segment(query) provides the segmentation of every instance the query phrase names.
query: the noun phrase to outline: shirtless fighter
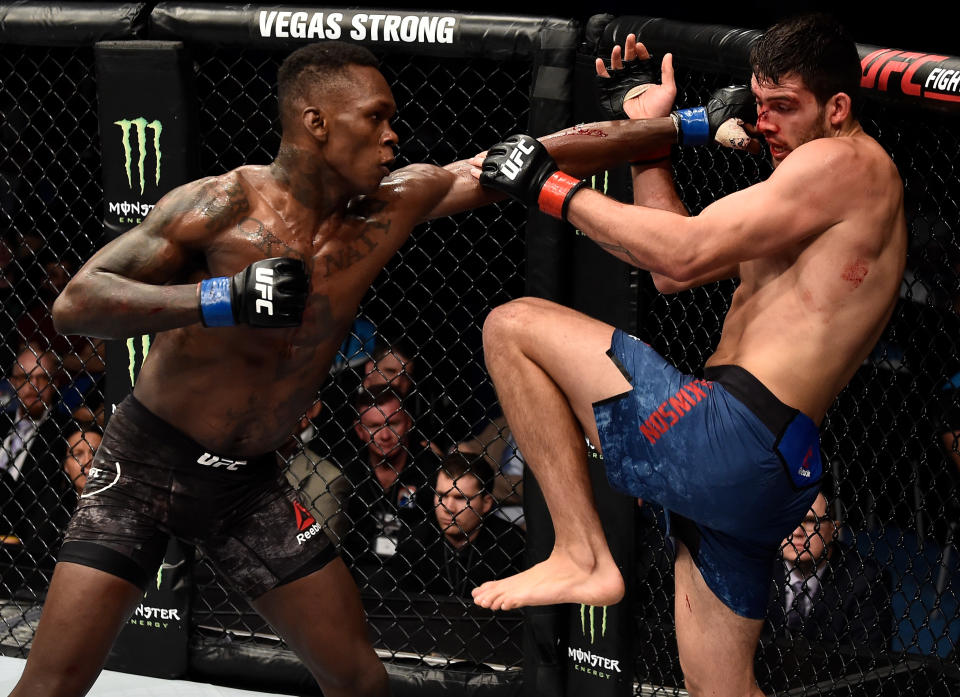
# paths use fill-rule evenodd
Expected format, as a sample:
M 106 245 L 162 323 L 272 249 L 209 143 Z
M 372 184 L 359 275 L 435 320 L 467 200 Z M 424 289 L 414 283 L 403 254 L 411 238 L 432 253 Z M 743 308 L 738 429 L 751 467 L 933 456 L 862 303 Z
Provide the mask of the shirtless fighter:
M 696 216 L 688 217 L 676 194 L 666 161 L 634 167 L 635 187 L 657 207 L 622 205 L 560 173 L 542 146 L 528 136 L 516 136 L 490 149 L 477 175 L 482 183 L 565 218 L 616 257 L 652 272 L 658 290 L 670 293 L 731 277 L 740 278 L 716 351 L 706 362 L 703 380 L 679 373 L 642 341 L 569 309 L 538 299 L 519 299 L 493 310 L 483 327 L 486 363 L 520 448 L 539 480 L 554 521 L 556 544 L 549 559 L 518 575 L 486 584 L 473 591 L 476 603 L 494 609 L 557 603 L 611 604 L 621 599 L 624 585 L 604 540 L 586 473 L 583 434 L 603 451 L 609 481 L 621 492 L 662 503 L 676 543 L 676 621 L 680 660 L 691 695 L 760 695 L 753 674 L 753 659 L 765 609 L 772 558 L 782 540 L 804 516 L 816 496 L 821 475 L 818 428 L 828 408 L 877 341 L 894 308 L 905 262 L 906 234 L 901 180 L 892 161 L 874 139 L 865 134 L 853 113 L 861 72 L 856 47 L 836 24 L 824 17 L 806 17 L 773 26 L 754 47 L 751 58 L 758 130 L 764 135 L 775 170 L 765 181 L 718 200 Z M 686 117 L 676 119 L 682 138 L 701 127 Z
M 269 166 L 249 166 L 182 186 L 165 195 L 142 224 L 100 249 L 76 275 L 54 305 L 54 319 L 60 332 L 112 338 L 158 333 L 132 394 L 113 414 L 67 533 L 24 673 L 12 694 L 16 697 L 84 695 L 98 675 L 110 647 L 160 563 L 169 534 L 198 545 L 308 666 L 328 697 L 383 695 L 388 691 L 386 673 L 368 641 L 361 604 L 351 575 L 278 470 L 273 453 L 313 399 L 370 283 L 419 222 L 504 198 L 479 186 L 465 161 L 440 168 L 417 164 L 389 173 L 398 139 L 390 125 L 396 104 L 371 52 L 351 44 L 325 42 L 294 51 L 280 69 L 278 91 L 283 136 L 277 159 Z M 558 163 L 585 176 L 629 157 L 640 158 L 677 140 L 671 118 L 576 128 L 547 139 Z

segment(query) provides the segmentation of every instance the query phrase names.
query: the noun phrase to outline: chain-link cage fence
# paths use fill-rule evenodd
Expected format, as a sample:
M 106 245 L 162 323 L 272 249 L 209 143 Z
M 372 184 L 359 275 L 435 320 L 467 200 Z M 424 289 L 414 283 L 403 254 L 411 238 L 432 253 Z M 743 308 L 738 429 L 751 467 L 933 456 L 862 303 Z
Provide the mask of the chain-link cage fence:
M 907 268 L 894 314 L 876 347 L 838 398 L 822 426 L 825 502 L 804 521 L 773 567 L 770 603 L 755 667 L 761 689 L 774 694 L 954 694 L 960 685 L 955 653 L 960 640 L 955 533 L 958 510 L 958 363 L 960 250 L 957 115 L 864 98 L 861 124 L 890 153 L 903 178 L 910 239 Z M 642 512 L 638 536 L 636 674 L 639 683 L 678 691 L 683 686 L 673 629 L 673 570 L 664 548 L 662 512 L 656 506 Z M 736 282 L 724 281 L 670 296 L 658 294 L 646 274 L 640 272 L 640 335 L 681 370 L 697 373 L 716 345 Z M 680 148 L 674 158 L 674 174 L 681 197 L 693 215 L 718 198 L 766 178 L 772 169 L 767 159 L 718 148 Z M 720 67 L 703 71 L 702 45 L 688 44 L 695 70 L 685 66 L 684 47 L 673 43 L 660 49 L 676 51 L 678 106 L 703 105 L 716 87 L 745 82 L 746 72 Z M 795 544 L 801 552 L 806 544 L 813 554 L 825 548 L 815 583 L 797 592 L 785 576 Z
M 445 468 L 443 456 L 463 442 L 475 447 L 485 426 L 495 441 L 496 400 L 482 363 L 481 330 L 483 317 L 495 306 L 524 293 L 524 209 L 504 204 L 421 225 L 381 274 L 365 298 L 321 398 L 322 410 L 296 431 L 305 446 L 287 454 L 288 477 L 335 540 L 360 586 L 377 647 L 387 654 L 513 666 L 520 662 L 518 613 L 485 613 L 474 608 L 468 594 L 476 583 L 519 568 L 523 551 L 523 529 L 492 514 L 475 542 L 462 549 L 445 542 L 440 524 L 458 525 L 435 499 L 438 469 Z M 400 140 L 398 166 L 420 161 L 443 164 L 472 156 L 504 134 L 524 130 L 529 112 L 530 64 L 461 58 L 439 61 L 428 57 L 381 55 L 381 68 L 391 86 L 399 109 L 393 123 Z M 278 148 L 274 76 L 284 53 L 194 48 L 201 116 L 201 167 L 203 174 L 217 174 L 244 163 L 269 163 Z M 226 631 L 236 638 L 270 634 L 270 629 L 214 576 L 201 573 L 194 610 L 195 625 L 212 636 Z M 460 519 L 465 527 L 471 510 L 483 502 L 469 476 L 456 484 L 461 498 L 477 497 Z
M 97 446 L 103 421 L 101 383 L 104 368 L 102 342 L 56 333 L 51 317 L 52 303 L 73 272 L 90 254 L 100 239 L 99 217 L 102 198 L 95 87 L 91 48 L 24 47 L 5 44 L 0 49 L 0 168 L 0 396 L 2 443 L 0 466 L 0 651 L 23 655 L 29 644 L 55 561 L 59 537 L 74 506 L 83 480 L 81 465 L 88 465 L 90 449 Z
M 481 321 L 491 308 L 525 291 L 524 209 L 502 204 L 421 226 L 379 277 L 363 303 L 315 411 L 290 429 L 298 444 L 281 455 L 309 513 L 336 539 L 360 586 L 378 650 L 391 660 L 519 666 L 520 614 L 479 612 L 469 600 L 469 587 L 515 568 L 523 548 L 516 457 L 482 364 Z M 856 573 L 836 574 L 828 621 L 811 615 L 789 627 L 771 622 L 762 639 L 756 667 L 762 689 L 780 694 L 947 694 L 958 685 L 955 651 L 959 635 L 955 548 L 958 405 L 957 325 L 958 207 L 956 116 L 867 100 L 862 123 L 892 155 L 904 179 L 911 248 L 901 298 L 882 340 L 833 407 L 823 428 L 828 509 L 806 526 L 810 537 L 837 538 L 836 554 Z M 90 49 L 0 47 L 0 62 L 7 76 L 0 84 L 0 219 L 3 441 L 1 464 L 0 652 L 25 655 L 64 525 L 77 498 L 75 480 L 102 425 L 102 346 L 88 339 L 57 336 L 49 312 L 58 288 L 100 242 L 101 181 L 93 58 Z M 526 130 L 533 71 L 529 62 L 379 54 L 398 103 L 399 164 L 422 161 L 440 164 L 471 156 L 508 133 Z M 269 163 L 278 146 L 274 81 L 282 53 L 271 50 L 192 45 L 200 110 L 201 173 L 214 175 L 245 163 Z M 638 538 L 635 675 L 638 683 L 676 689 L 682 682 L 673 634 L 672 568 L 663 550 L 662 522 L 655 506 L 643 507 Z M 641 335 L 682 370 L 697 371 L 715 344 L 734 284 L 728 281 L 670 297 L 658 295 L 639 273 Z M 273 633 L 202 559 L 197 565 L 191 624 L 196 637 L 237 647 L 283 648 Z M 678 186 L 692 214 L 717 198 L 769 174 L 765 160 L 712 148 L 684 148 L 673 163 Z M 734 75 L 685 70 L 679 51 L 680 106 L 701 103 Z M 482 506 L 484 485 L 498 504 L 484 522 L 486 549 L 444 542 L 444 532 L 469 526 L 469 510 Z M 492 466 L 493 482 L 460 478 L 454 450 L 462 452 L 471 469 Z M 771 608 L 786 606 L 786 584 L 771 587 Z M 403 455 L 384 468 L 382 453 Z
M 511 463 L 491 386 L 481 363 L 481 320 L 492 307 L 524 293 L 524 208 L 506 202 L 478 212 L 421 226 L 379 277 L 362 305 L 315 410 L 290 429 L 295 446 L 279 454 L 305 505 L 304 516 L 319 521 L 338 544 L 361 589 L 378 651 L 397 660 L 426 658 L 429 664 L 518 666 L 520 613 L 491 613 L 473 608 L 468 593 L 478 582 L 520 569 L 524 541 L 516 477 L 493 476 Z M 92 50 L 7 47 L 0 54 L 9 74 L 0 88 L 3 122 L 0 161 L 2 184 L 4 406 L 2 541 L 3 652 L 26 655 L 60 542 L 104 421 L 101 381 L 105 359 L 101 342 L 57 335 L 51 317 L 52 302 L 73 271 L 102 243 L 103 193 Z M 503 134 L 529 128 L 533 69 L 529 51 L 512 49 L 497 60 L 477 57 L 435 58 L 380 54 L 400 110 L 393 125 L 401 140 L 397 166 L 423 161 L 441 164 L 472 156 Z M 243 164 L 269 163 L 279 144 L 275 94 L 276 70 L 286 51 L 192 45 L 198 100 L 201 174 L 217 174 Z M 191 627 L 198 640 L 282 649 L 273 633 L 201 558 L 196 568 Z M 134 379 L 134 352 L 120 380 Z M 488 454 L 504 450 L 503 464 Z M 384 451 L 384 436 L 397 447 Z

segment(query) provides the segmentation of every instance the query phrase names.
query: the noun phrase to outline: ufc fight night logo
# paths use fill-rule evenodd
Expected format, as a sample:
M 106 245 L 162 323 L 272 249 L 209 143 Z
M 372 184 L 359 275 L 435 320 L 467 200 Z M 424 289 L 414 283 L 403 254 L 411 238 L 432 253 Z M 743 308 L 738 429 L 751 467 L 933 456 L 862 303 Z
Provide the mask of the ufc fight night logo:
M 273 274 L 273 269 L 267 268 L 257 268 L 255 275 L 255 288 L 261 297 L 255 302 L 255 312 L 258 314 L 266 314 L 270 316 L 274 315 L 272 298 L 274 281 Z
M 507 161 L 505 161 L 501 168 L 501 172 L 512 181 L 515 180 L 521 169 L 525 163 L 522 156 L 533 152 L 534 146 L 531 144 L 525 148 L 523 142 L 518 142 L 515 148 Z
M 152 131 L 152 149 L 155 162 L 153 177 L 155 184 L 159 186 L 162 154 L 160 143 L 160 138 L 162 131 L 162 123 L 158 120 L 148 121 L 143 116 L 133 119 L 121 119 L 113 123 L 121 128 L 125 171 L 129 188 L 134 189 L 132 160 L 133 150 L 131 136 L 136 139 L 138 156 L 136 169 L 139 179 L 139 191 L 142 196 L 145 188 L 145 165 L 148 151 L 147 140 L 147 129 Z

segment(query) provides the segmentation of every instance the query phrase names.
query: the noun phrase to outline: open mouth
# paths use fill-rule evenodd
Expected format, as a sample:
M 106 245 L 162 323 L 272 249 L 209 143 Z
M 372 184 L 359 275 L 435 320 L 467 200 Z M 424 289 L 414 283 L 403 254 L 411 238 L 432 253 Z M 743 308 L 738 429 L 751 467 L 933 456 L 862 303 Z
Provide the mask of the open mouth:
M 785 146 L 775 143 L 767 142 L 770 149 L 771 156 L 778 159 L 783 157 L 787 154 L 788 150 Z

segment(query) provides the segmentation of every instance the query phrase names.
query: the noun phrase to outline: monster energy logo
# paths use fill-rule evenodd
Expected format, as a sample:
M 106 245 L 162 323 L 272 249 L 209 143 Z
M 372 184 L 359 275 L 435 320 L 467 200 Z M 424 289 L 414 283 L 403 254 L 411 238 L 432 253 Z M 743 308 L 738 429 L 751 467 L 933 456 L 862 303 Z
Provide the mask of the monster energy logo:
M 597 608 L 593 606 L 588 606 L 581 604 L 580 611 L 581 629 L 585 638 L 587 635 L 587 617 L 589 614 L 589 637 L 591 645 L 595 643 L 595 611 Z M 607 607 L 602 607 L 601 633 L 600 634 L 601 638 L 605 637 L 607 625 Z
M 622 673 L 619 663 L 619 659 L 612 659 L 589 650 L 580 649 L 570 645 L 568 649 L 568 657 L 572 662 L 572 668 L 576 671 L 586 673 L 593 676 L 608 680 L 615 678 L 617 673 Z M 587 626 L 589 622 L 589 639 L 592 646 L 596 640 L 596 621 L 595 612 L 597 608 L 593 606 L 580 605 L 580 613 L 581 627 L 584 637 L 588 636 Z M 607 626 L 607 607 L 602 607 L 602 618 L 600 624 L 600 638 L 605 637 Z
M 161 155 L 160 138 L 163 126 L 159 120 L 147 121 L 143 116 L 131 120 L 123 119 L 113 122 L 121 128 L 125 162 L 125 170 L 129 188 L 134 188 L 132 180 L 132 161 L 131 126 L 135 133 L 138 151 L 137 171 L 139 175 L 140 193 L 144 194 L 145 180 L 144 167 L 147 148 L 147 129 L 152 129 L 153 133 L 152 144 L 155 157 L 155 167 L 154 178 L 155 184 L 159 185 L 161 166 Z
M 135 343 L 135 337 L 127 338 L 126 343 L 129 361 L 128 366 L 131 389 L 134 385 L 136 376 L 136 355 L 137 351 Z M 150 348 L 151 340 L 150 334 L 140 335 L 141 351 L 142 354 L 141 361 L 145 360 Z

